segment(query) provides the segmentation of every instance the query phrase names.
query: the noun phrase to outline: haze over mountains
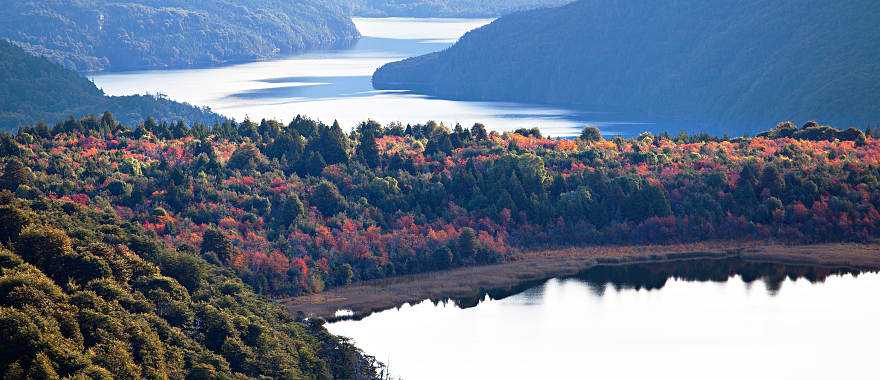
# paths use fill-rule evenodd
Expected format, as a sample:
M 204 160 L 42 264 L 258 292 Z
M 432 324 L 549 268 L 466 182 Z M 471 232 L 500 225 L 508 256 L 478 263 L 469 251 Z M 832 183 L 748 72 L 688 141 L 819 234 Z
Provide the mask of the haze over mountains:
M 6 1 L 0 11 L 0 37 L 13 41 L 30 52 L 45 56 L 67 67 L 81 71 L 149 69 L 201 66 L 277 57 L 305 50 L 347 44 L 358 37 L 358 32 L 348 16 L 338 2 L 322 0 L 202 0 L 198 1 L 176 0 L 139 0 L 123 1 L 101 0 L 80 0 L 72 1 L 51 0 L 47 1 Z
M 583 0 L 566 6 L 513 14 L 466 35 L 448 50 L 386 65 L 376 72 L 372 81 L 377 89 L 406 89 L 455 99 L 533 102 L 577 107 L 599 111 L 620 111 L 657 118 L 681 119 L 709 123 L 759 126 L 785 119 L 800 120 L 815 119 L 841 127 L 850 125 L 865 126 L 880 117 L 880 44 L 880 3 L 869 1 L 849 1 L 685 0 L 673 2 L 642 2 Z
M 375 17 L 391 17 L 395 16 L 418 17 L 495 17 L 515 12 L 545 7 L 557 6 L 569 3 L 573 0 L 342 0 L 348 4 L 353 14 L 358 16 Z

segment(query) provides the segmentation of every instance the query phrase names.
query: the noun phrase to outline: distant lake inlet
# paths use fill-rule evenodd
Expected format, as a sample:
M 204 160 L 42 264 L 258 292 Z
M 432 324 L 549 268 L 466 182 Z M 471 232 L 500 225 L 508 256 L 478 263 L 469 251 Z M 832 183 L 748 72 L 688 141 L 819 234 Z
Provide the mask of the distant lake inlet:
M 458 122 L 467 127 L 479 122 L 494 130 L 505 131 L 521 128 L 539 127 L 547 136 L 575 136 L 588 124 L 597 126 L 606 134 L 635 135 L 645 130 L 667 129 L 674 131 L 686 129 L 675 125 L 660 125 L 599 111 L 588 112 L 525 104 L 444 100 L 402 91 L 375 91 L 370 78 L 376 69 L 386 63 L 445 49 L 466 32 L 489 23 L 492 19 L 463 19 L 355 18 L 355 23 L 364 37 L 348 48 L 298 54 L 285 59 L 232 65 L 220 67 L 178 70 L 161 70 L 97 74 L 89 78 L 109 95 L 164 94 L 172 99 L 200 106 L 209 106 L 216 112 L 238 120 L 271 118 L 287 122 L 299 113 L 329 123 L 337 119 L 344 127 L 351 128 L 368 118 L 381 122 L 424 123 L 432 120 L 452 126 Z

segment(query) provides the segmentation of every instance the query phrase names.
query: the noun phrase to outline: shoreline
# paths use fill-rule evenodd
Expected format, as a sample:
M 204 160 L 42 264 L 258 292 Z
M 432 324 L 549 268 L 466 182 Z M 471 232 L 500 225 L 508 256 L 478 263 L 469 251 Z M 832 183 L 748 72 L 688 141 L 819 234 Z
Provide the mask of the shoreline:
M 880 270 L 880 244 L 846 244 L 786 245 L 762 242 L 733 243 L 729 242 L 709 242 L 705 243 L 652 246 L 605 246 L 528 251 L 518 255 L 510 261 L 497 264 L 402 276 L 359 283 L 314 294 L 280 300 L 292 315 L 333 320 L 363 318 L 373 313 L 427 300 L 435 301 L 457 299 L 480 300 L 484 294 L 503 296 L 556 277 L 569 277 L 595 266 L 655 263 L 700 259 L 721 259 L 738 258 L 749 261 L 769 262 L 792 265 L 802 265 L 867 270 Z M 335 315 L 338 310 L 347 310 L 352 312 L 341 317 Z

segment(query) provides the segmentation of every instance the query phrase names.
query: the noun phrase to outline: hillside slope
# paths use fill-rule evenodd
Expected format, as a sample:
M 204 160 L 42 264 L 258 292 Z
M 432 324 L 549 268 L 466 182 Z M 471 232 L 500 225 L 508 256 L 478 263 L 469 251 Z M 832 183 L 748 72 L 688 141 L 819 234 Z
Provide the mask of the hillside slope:
M 73 71 L 63 68 L 43 58 L 31 56 L 21 49 L 7 42 L 0 40 L 0 130 L 9 130 L 24 125 L 40 122 L 54 123 L 61 121 L 70 116 L 80 116 L 88 114 L 100 114 L 106 111 L 112 112 L 122 122 L 129 125 L 136 125 L 149 117 L 170 121 L 183 120 L 212 124 L 221 120 L 220 116 L 208 110 L 158 97 L 148 96 L 134 96 L 112 97 L 105 96 L 92 82 Z
M 72 1 L 50 0 L 46 1 L 14 1 L 0 8 L 0 37 L 14 41 L 32 52 L 79 71 L 124 70 L 200 66 L 274 57 L 308 49 L 348 43 L 358 36 L 357 30 L 338 4 L 322 0 L 206 0 L 198 1 L 176 0 L 78 0 Z
M 787 0 L 684 0 L 673 2 L 645 2 L 584 0 L 562 7 L 513 14 L 466 35 L 449 50 L 386 65 L 377 71 L 372 80 L 378 89 L 409 89 L 450 98 L 536 102 L 696 121 L 748 124 L 748 128 L 785 119 L 801 120 L 816 119 L 842 127 L 874 123 L 880 115 L 880 33 L 880 3 L 865 0 L 842 2 Z
M 6 190 L 0 192 L 0 313 L 0 377 L 22 379 L 83 378 L 104 379 L 168 378 L 173 379 L 224 378 L 228 379 L 267 378 L 305 379 L 376 378 L 371 362 L 348 343 L 331 336 L 320 325 L 296 323 L 281 307 L 257 295 L 221 267 L 209 264 L 192 252 L 171 250 L 136 225 L 73 203 L 38 197 L 32 200 L 19 199 Z

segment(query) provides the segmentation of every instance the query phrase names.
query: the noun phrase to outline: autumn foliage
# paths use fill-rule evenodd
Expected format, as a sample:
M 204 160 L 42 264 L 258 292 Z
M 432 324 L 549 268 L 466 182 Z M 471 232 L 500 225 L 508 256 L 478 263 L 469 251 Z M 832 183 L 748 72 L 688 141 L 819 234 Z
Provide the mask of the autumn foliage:
M 688 242 L 719 239 L 774 239 L 802 242 L 870 240 L 880 234 L 880 141 L 860 131 L 821 132 L 816 124 L 800 129 L 784 125 L 761 137 L 732 139 L 644 134 L 632 139 L 603 139 L 591 130 L 579 139 L 544 138 L 537 129 L 502 134 L 486 132 L 482 126 L 449 129 L 437 123 L 407 126 L 364 123 L 350 133 L 299 116 L 287 126 L 273 121 L 228 123 L 210 128 L 174 129 L 164 124 L 126 128 L 93 128 L 89 122 L 70 121 L 54 128 L 24 128 L 15 136 L 3 136 L 2 146 L 11 152 L 3 160 L 26 174 L 8 187 L 22 197 L 40 195 L 111 212 L 154 233 L 170 247 L 189 247 L 210 261 L 232 268 L 248 283 L 263 293 L 292 296 L 362 280 L 508 260 L 519 250 L 537 246 Z

